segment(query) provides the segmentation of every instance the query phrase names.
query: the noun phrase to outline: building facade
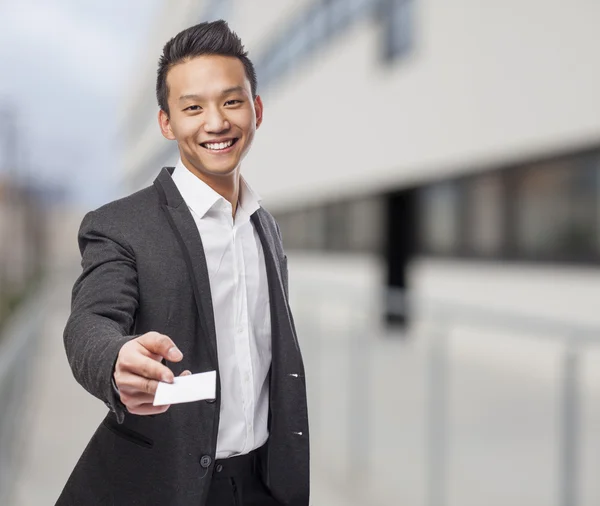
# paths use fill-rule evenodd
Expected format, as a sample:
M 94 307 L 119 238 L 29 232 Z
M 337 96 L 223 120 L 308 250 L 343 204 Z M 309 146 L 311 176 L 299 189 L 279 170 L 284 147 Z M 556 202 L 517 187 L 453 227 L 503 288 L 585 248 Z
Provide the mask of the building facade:
M 383 260 L 388 287 L 473 302 L 486 298 L 491 305 L 501 300 L 544 313 L 544 298 L 560 273 L 559 289 L 549 292 L 555 306 L 567 316 L 594 320 L 590 303 L 568 304 L 567 293 L 600 294 L 600 277 L 595 273 L 600 255 L 600 89 L 600 50 L 593 21 L 600 15 L 600 4 L 578 1 L 577 6 L 534 0 L 487 3 L 465 0 L 448 3 L 437 0 L 273 0 L 183 1 L 167 2 L 148 47 L 148 60 L 140 63 L 140 72 L 127 97 L 122 124 L 127 142 L 122 175 L 129 191 L 150 183 L 163 165 L 175 164 L 177 148 L 161 137 L 156 119 L 157 107 L 154 92 L 156 65 L 163 44 L 179 30 L 201 21 L 224 18 L 243 40 L 258 72 L 258 91 L 264 102 L 264 120 L 242 169 L 281 223 L 286 249 L 376 255 Z M 572 276 L 573 269 L 591 270 L 590 275 Z M 544 276 L 521 276 L 533 267 Z M 512 292 L 526 294 L 522 300 L 511 297 Z M 466 278 L 473 281 L 465 291 Z

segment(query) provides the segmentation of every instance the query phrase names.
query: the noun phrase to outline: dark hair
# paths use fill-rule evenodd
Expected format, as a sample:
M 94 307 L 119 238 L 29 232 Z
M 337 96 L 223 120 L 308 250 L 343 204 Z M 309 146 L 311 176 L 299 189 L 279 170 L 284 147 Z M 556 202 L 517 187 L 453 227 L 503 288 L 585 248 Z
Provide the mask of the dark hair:
M 219 55 L 236 57 L 243 63 L 246 75 L 251 85 L 252 98 L 256 99 L 257 89 L 257 81 L 255 69 L 246 52 L 240 38 L 229 27 L 226 21 L 221 19 L 213 22 L 204 22 L 185 29 L 167 42 L 163 49 L 163 53 L 159 59 L 156 88 L 156 94 L 159 107 L 169 115 L 168 98 L 167 73 L 175 65 L 201 55 Z

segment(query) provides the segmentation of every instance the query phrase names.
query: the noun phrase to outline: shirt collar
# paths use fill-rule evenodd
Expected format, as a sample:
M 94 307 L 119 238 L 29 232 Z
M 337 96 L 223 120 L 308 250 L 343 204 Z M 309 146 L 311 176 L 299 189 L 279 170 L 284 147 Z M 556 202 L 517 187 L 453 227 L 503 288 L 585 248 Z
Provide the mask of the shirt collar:
M 206 183 L 196 176 L 182 163 L 180 157 L 171 176 L 178 189 L 187 205 L 202 219 L 208 211 L 218 203 L 224 205 L 228 201 Z M 260 207 L 261 198 L 256 191 L 253 190 L 243 176 L 240 173 L 240 192 L 238 202 L 238 209 L 241 207 L 244 213 L 250 216 Z M 238 212 L 236 209 L 236 216 Z
M 262 200 L 259 194 L 254 190 L 251 187 L 244 177 L 240 173 L 240 193 L 238 201 L 238 207 L 241 207 L 245 213 L 250 217 L 255 211 L 259 209 Z

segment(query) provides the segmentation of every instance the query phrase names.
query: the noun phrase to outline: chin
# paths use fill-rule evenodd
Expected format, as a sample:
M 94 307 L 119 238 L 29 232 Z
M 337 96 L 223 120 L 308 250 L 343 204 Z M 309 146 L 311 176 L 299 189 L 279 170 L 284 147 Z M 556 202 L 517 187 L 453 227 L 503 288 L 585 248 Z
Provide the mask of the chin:
M 234 172 L 236 166 L 232 166 L 225 168 L 214 168 L 206 167 L 205 165 L 205 170 L 209 173 L 216 175 L 228 175 Z

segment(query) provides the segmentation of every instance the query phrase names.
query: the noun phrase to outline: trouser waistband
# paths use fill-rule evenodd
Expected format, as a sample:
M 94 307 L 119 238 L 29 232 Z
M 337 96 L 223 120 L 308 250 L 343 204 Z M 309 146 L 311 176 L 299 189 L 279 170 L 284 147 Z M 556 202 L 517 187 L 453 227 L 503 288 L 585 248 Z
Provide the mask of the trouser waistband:
M 213 474 L 213 478 L 240 478 L 244 476 L 250 476 L 259 472 L 259 455 L 260 447 L 246 454 L 241 455 L 237 455 L 222 459 L 216 459 Z

